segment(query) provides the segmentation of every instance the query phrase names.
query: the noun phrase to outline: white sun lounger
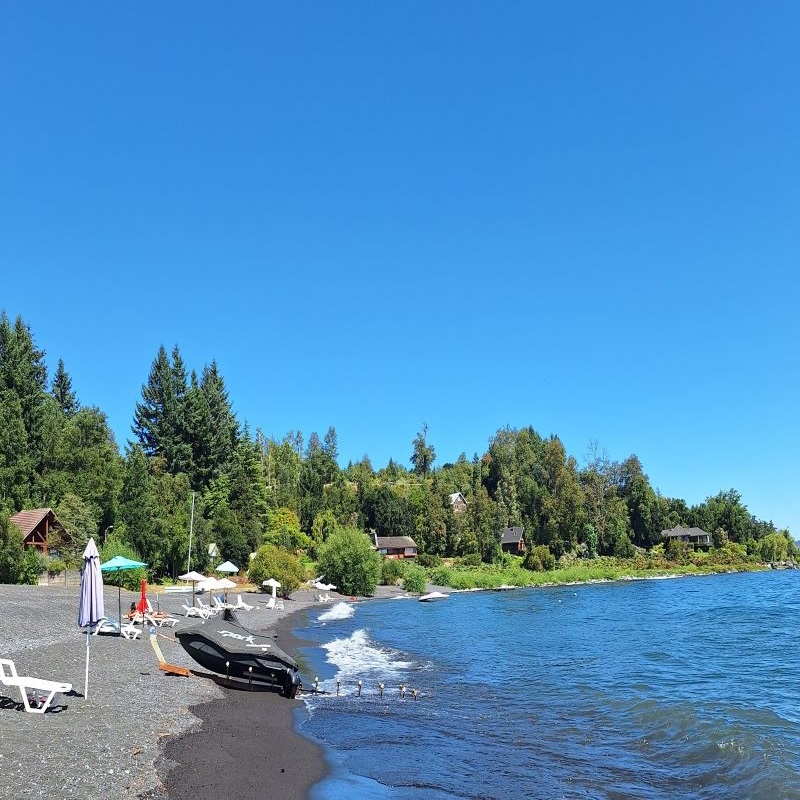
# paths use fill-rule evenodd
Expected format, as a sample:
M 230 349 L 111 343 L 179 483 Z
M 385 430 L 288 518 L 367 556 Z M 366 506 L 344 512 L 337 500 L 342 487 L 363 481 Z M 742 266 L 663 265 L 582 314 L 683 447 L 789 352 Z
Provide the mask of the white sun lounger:
M 145 612 L 144 617 L 145 622 L 152 626 L 157 627 L 169 626 L 173 627 L 179 622 L 178 618 L 169 616 L 155 616 Z
M 198 606 L 190 606 L 185 603 L 181 605 L 184 610 L 186 617 L 195 616 L 204 619 L 210 619 L 211 613 L 206 611 L 202 608 Z
M 243 601 L 241 593 L 237 597 L 237 603 L 232 606 L 233 610 L 242 610 L 249 611 L 255 607 Z
M 0 682 L 9 687 L 16 686 L 20 691 L 26 712 L 35 713 L 44 713 L 50 705 L 54 697 L 58 693 L 69 692 L 73 689 L 70 683 L 57 682 L 35 678 L 18 676 L 14 662 L 8 659 L 0 659 Z M 47 693 L 45 698 L 39 693 Z M 32 698 L 28 697 L 31 690 Z
M 103 618 L 98 623 L 93 633 L 94 637 L 100 634 L 113 634 L 120 633 L 125 639 L 132 640 L 138 639 L 141 635 L 141 630 L 130 621 L 120 627 L 117 621 L 112 618 Z

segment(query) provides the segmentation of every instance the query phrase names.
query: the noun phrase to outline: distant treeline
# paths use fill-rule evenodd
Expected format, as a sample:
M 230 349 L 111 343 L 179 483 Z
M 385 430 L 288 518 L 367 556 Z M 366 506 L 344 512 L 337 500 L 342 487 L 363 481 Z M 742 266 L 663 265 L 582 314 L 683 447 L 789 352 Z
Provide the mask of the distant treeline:
M 464 556 L 490 562 L 498 556 L 500 528 L 523 525 L 528 546 L 555 556 L 632 555 L 639 549 L 663 547 L 661 532 L 676 525 L 697 526 L 711 533 L 718 548 L 732 543 L 752 554 L 761 550 L 765 537 L 777 533 L 772 523 L 753 518 L 736 490 L 722 491 L 696 506 L 656 493 L 635 454 L 615 463 L 595 444 L 582 467 L 555 436 L 543 438 L 532 427 L 498 429 L 485 453 L 438 466 L 426 427 L 409 443 L 409 468 L 391 461 L 377 471 L 367 456 L 342 468 L 338 462 L 337 431 L 331 426 L 323 436 L 292 431 L 279 441 L 242 426 L 237 419 L 222 376 L 213 360 L 198 373 L 187 368 L 176 345 L 169 354 L 162 345 L 145 380 L 132 423 L 132 440 L 121 454 L 102 409 L 82 406 L 61 358 L 52 379 L 29 328 L 19 316 L 12 325 L 5 311 L 0 316 L 0 509 L 6 516 L 24 508 L 52 507 L 67 531 L 59 545 L 60 557 L 69 563 L 77 560 L 89 536 L 112 540 L 147 561 L 155 574 L 174 575 L 186 569 L 191 514 L 193 568 L 207 567 L 209 543 L 216 543 L 222 557 L 244 566 L 250 554 L 266 542 L 311 553 L 339 526 L 354 527 L 383 536 L 412 536 L 423 555 Z M 450 496 L 461 492 L 467 509 L 455 511 Z

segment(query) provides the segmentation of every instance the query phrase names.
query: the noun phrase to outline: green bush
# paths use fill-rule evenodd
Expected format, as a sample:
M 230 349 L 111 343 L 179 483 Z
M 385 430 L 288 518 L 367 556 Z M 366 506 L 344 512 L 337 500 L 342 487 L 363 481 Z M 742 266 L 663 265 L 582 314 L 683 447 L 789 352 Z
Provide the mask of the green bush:
M 425 554 L 417 555 L 416 562 L 420 567 L 427 568 L 435 568 L 441 566 L 443 562 L 441 556 L 434 554 Z
M 400 559 L 393 559 L 385 558 L 382 565 L 381 580 L 381 585 L 396 585 L 399 580 L 403 578 L 406 570 L 404 561 Z
M 337 585 L 341 593 L 356 596 L 372 596 L 382 574 L 382 556 L 373 548 L 370 540 L 363 532 L 353 528 L 340 528 L 334 532 L 320 548 L 318 562 L 320 571 L 324 573 L 327 580 Z
M 257 551 L 249 566 L 248 573 L 248 579 L 261 590 L 263 581 L 273 578 L 281 583 L 280 589 L 282 596 L 287 596 L 301 585 L 304 579 L 304 570 L 299 558 L 294 554 L 272 544 L 263 544 Z
M 524 568 L 531 571 L 536 572 L 550 571 L 555 569 L 556 561 L 554 556 L 546 545 L 539 545 L 532 548 L 527 552 L 523 562 Z
M 44 570 L 44 558 L 35 547 L 28 547 L 25 550 L 22 560 L 20 582 L 24 584 L 34 585 L 38 583 L 39 577 Z
M 476 553 L 470 553 L 460 558 L 460 564 L 464 566 L 475 567 L 479 567 L 482 563 L 480 555 Z
M 0 583 L 14 584 L 19 582 L 21 574 L 24 555 L 24 549 L 21 536 L 18 528 L 10 522 L 8 514 L 2 513 L 0 517 Z
M 415 593 L 424 593 L 426 585 L 426 573 L 420 566 L 411 566 L 406 569 L 403 583 L 403 587 L 406 592 Z
M 53 558 L 47 560 L 46 566 L 47 572 L 50 578 L 55 577 L 66 570 L 66 564 L 62 560 Z

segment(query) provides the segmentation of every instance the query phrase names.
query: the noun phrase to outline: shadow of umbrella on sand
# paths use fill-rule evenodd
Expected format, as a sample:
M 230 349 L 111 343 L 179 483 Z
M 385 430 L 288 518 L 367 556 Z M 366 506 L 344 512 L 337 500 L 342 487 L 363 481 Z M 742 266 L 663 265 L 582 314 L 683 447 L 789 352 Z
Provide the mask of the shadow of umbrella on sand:
M 122 621 L 121 608 L 121 580 L 119 574 L 122 570 L 127 570 L 147 567 L 146 563 L 136 561 L 119 555 L 100 565 L 101 572 L 116 572 L 118 585 L 118 611 L 119 615 L 118 620 L 118 636 L 122 636 L 121 629 Z

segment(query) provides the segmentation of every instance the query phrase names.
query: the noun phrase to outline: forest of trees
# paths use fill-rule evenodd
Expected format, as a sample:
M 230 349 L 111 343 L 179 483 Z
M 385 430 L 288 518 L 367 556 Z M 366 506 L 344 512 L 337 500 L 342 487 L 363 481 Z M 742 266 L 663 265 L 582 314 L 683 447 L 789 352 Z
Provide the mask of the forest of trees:
M 524 525 L 528 545 L 543 547 L 554 557 L 630 556 L 639 548 L 663 547 L 661 532 L 676 525 L 697 526 L 712 533 L 717 548 L 731 542 L 755 554 L 769 537 L 790 538 L 770 523 L 753 518 L 736 490 L 722 491 L 691 508 L 682 499 L 665 497 L 653 489 L 636 455 L 615 463 L 593 442 L 583 465 L 567 452 L 557 436 L 541 437 L 533 427 L 500 429 L 490 439 L 486 452 L 439 465 L 426 427 L 409 438 L 409 467 L 392 461 L 377 470 L 367 457 L 341 467 L 335 427 L 323 434 L 291 431 L 279 442 L 238 422 L 223 378 L 214 360 L 198 373 L 185 365 L 178 347 L 160 348 L 144 381 L 132 424 L 132 437 L 121 452 L 101 408 L 82 405 L 63 362 L 59 359 L 52 377 L 30 329 L 19 316 L 13 324 L 4 310 L 0 316 L 0 517 L 28 508 L 51 507 L 67 530 L 58 544 L 61 559 L 76 564 L 89 537 L 112 537 L 148 563 L 153 575 L 174 576 L 186 569 L 193 496 L 193 568 L 204 569 L 208 544 L 215 541 L 223 557 L 243 565 L 262 544 L 313 554 L 340 527 L 413 537 L 422 555 L 471 557 L 489 563 L 499 556 L 498 530 L 507 525 Z M 467 500 L 467 511 L 454 514 L 448 495 L 460 491 Z M 11 543 L 0 519 L 0 556 Z

